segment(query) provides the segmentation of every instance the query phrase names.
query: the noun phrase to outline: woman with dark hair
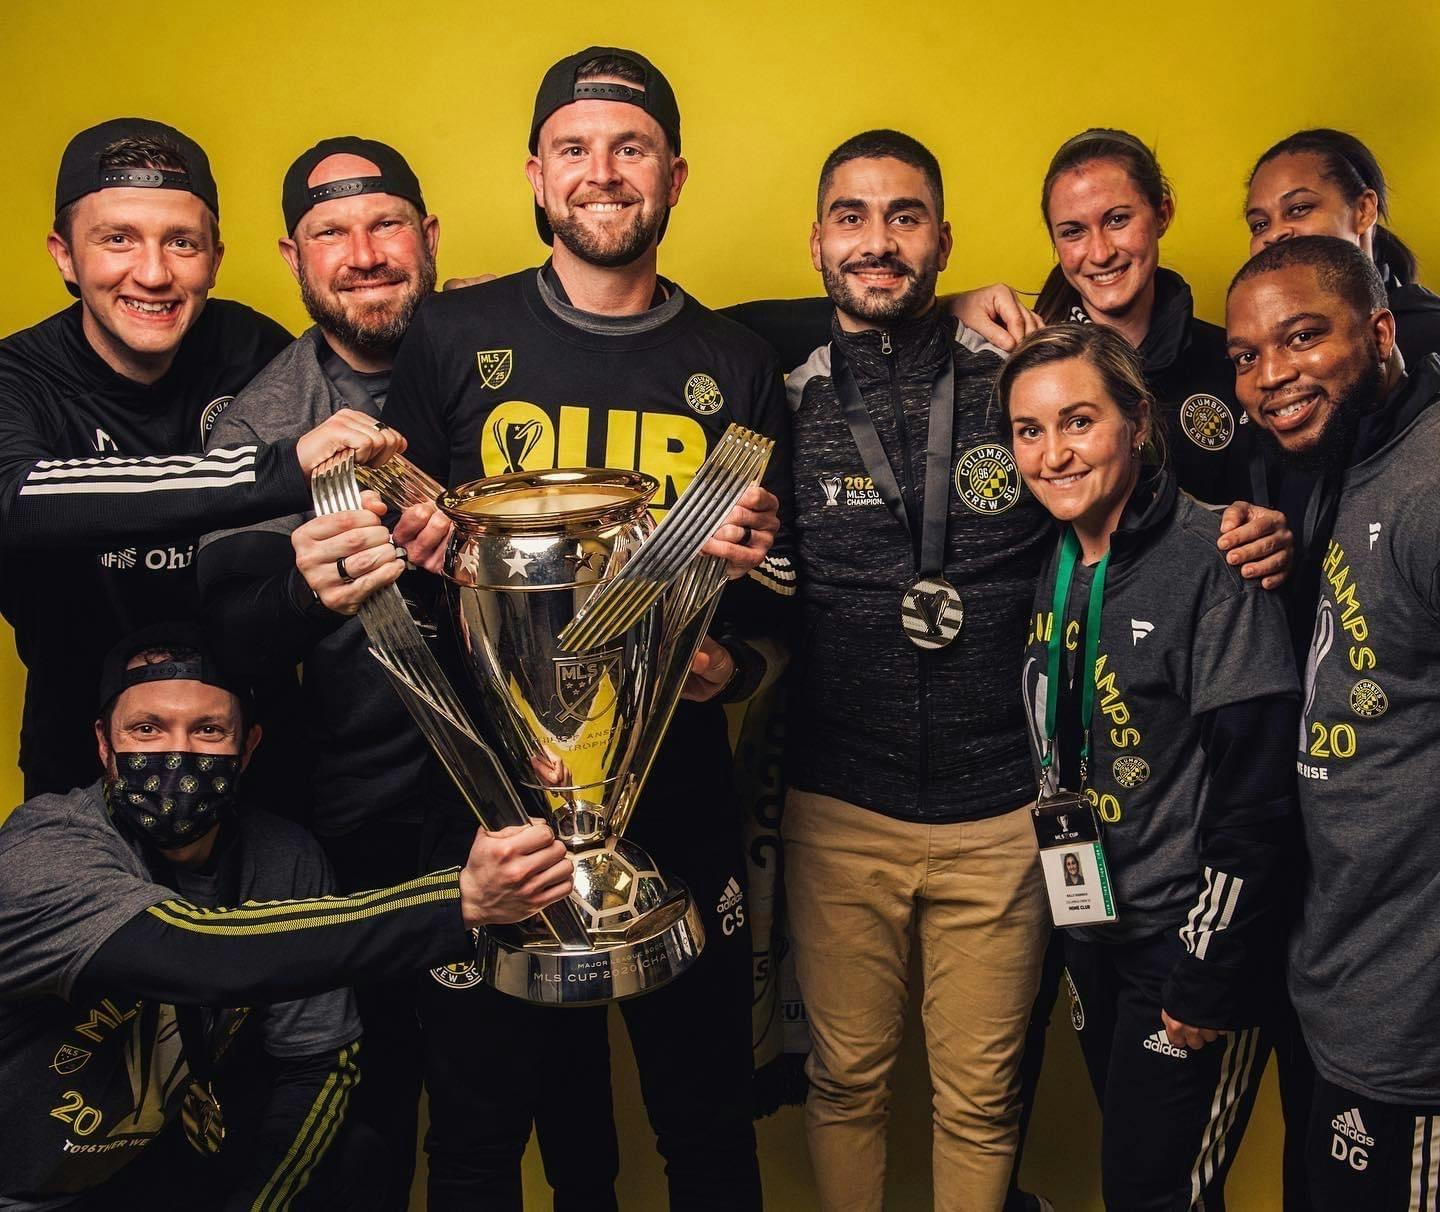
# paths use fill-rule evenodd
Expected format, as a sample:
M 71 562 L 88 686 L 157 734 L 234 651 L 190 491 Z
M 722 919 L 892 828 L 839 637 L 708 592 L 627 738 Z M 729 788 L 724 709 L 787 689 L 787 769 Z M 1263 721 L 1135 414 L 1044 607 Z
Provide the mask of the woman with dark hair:
M 1182 276 L 1159 265 L 1159 244 L 1175 215 L 1175 195 L 1152 150 L 1132 134 L 1118 129 L 1091 128 L 1067 140 L 1053 156 L 1042 184 L 1042 211 L 1058 260 L 1041 291 L 1035 308 L 1045 322 L 1074 321 L 1112 327 L 1139 352 L 1159 416 L 1175 436 L 1174 472 L 1182 489 L 1209 505 L 1226 505 L 1237 500 L 1267 503 L 1269 495 L 1249 424 L 1234 395 L 1234 371 L 1226 353 L 1223 329 L 1194 317 L 1192 292 Z
M 1221 520 L 1179 491 L 1158 444 L 1155 401 L 1142 359 L 1115 328 L 1063 322 L 1026 337 L 1000 372 L 994 394 L 1022 479 L 1061 526 L 1057 547 L 1038 583 L 1023 682 L 1041 791 L 1035 814 L 1044 857 L 1053 844 L 1052 907 L 1061 916 L 1081 901 L 1062 858 L 1095 849 L 1086 866 L 1112 891 L 1104 913 L 1093 911 L 1062 932 L 1075 1024 L 1102 1114 L 1102 1181 L 1107 1208 L 1223 1208 L 1223 1184 L 1253 1104 L 1269 1044 L 1260 1023 L 1268 1008 L 1262 975 L 1279 960 L 1275 890 L 1295 794 L 1290 753 L 1298 725 L 1297 683 L 1281 600 L 1242 578 L 1216 549 Z
M 1354 135 L 1328 127 L 1298 131 L 1270 147 L 1257 161 L 1248 182 L 1245 218 L 1250 235 L 1250 253 L 1297 235 L 1331 235 L 1357 243 L 1377 264 L 1387 289 L 1390 311 L 1396 316 L 1396 342 L 1411 366 L 1440 349 L 1440 297 L 1419 284 L 1417 257 L 1386 224 L 1389 220 L 1389 191 L 1382 168 L 1369 148 Z

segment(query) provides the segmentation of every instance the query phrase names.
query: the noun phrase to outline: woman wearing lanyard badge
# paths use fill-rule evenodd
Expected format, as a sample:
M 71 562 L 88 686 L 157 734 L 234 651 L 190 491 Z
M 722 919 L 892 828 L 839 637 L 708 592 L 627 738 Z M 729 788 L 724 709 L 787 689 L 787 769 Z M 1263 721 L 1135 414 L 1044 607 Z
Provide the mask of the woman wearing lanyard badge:
M 1223 1182 L 1251 1109 L 1268 1045 L 1259 1027 L 1261 977 L 1280 957 L 1272 904 L 1286 821 L 1294 809 L 1292 760 L 1298 725 L 1297 686 L 1282 603 L 1241 576 L 1216 549 L 1219 519 L 1178 491 L 1173 472 L 1141 461 L 1147 446 L 1163 450 L 1141 358 L 1117 332 L 1105 326 L 1064 323 L 1027 336 L 998 376 L 995 393 L 1021 476 L 1061 527 L 1060 541 L 1038 586 L 1023 678 L 1042 790 L 1036 821 L 1053 916 L 1065 931 L 1065 961 L 1072 983 L 1072 1015 L 1103 1115 L 1102 1172 L 1106 1205 L 1113 1208 L 1223 1207 Z M 1066 879 L 1065 855 L 1078 855 L 1083 880 Z

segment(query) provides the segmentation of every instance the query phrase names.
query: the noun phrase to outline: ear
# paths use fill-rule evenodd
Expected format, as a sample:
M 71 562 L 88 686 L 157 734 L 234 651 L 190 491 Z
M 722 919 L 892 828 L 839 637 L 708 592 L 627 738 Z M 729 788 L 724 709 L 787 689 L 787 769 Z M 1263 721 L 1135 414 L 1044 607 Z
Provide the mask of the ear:
M 1390 310 L 1382 308 L 1374 312 L 1368 321 L 1379 351 L 1379 357 L 1382 364 L 1388 361 L 1395 349 L 1395 318 Z
M 71 285 L 78 286 L 73 265 L 73 260 L 69 246 L 57 232 L 51 231 L 47 236 L 46 244 L 47 250 L 59 269 L 65 282 Z
M 427 249 L 431 258 L 435 258 L 438 248 L 440 229 L 440 221 L 436 215 L 428 215 L 423 220 L 421 225 L 422 233 Z
M 810 248 L 813 268 L 818 272 L 823 272 L 823 264 L 821 256 L 820 231 L 820 225 L 818 221 L 812 223 L 810 238 Z
M 299 283 L 301 274 L 298 244 L 292 237 L 285 237 L 276 242 L 280 254 L 287 264 L 295 280 Z
M 545 204 L 543 181 L 543 171 L 541 162 L 537 156 L 532 155 L 527 160 L 525 166 L 525 172 L 533 191 L 535 203 L 543 209 Z
M 682 188 L 688 177 L 688 162 L 682 157 L 677 156 L 672 160 L 670 172 L 670 187 L 667 197 L 667 205 L 672 208 L 678 204 Z
M 1353 205 L 1353 220 L 1357 235 L 1362 238 L 1375 227 L 1378 220 L 1378 197 L 1374 189 L 1366 189 Z
M 1157 212 L 1157 239 L 1165 235 L 1174 218 L 1174 199 L 1166 193 Z
M 103 720 L 97 719 L 94 723 L 94 730 L 97 743 L 98 754 L 102 767 L 108 771 L 112 754 Z
M 221 263 L 225 252 L 224 242 L 217 239 L 215 246 L 213 263 L 207 290 L 211 290 L 215 288 Z
M 255 724 L 249 729 L 241 755 L 241 762 L 240 767 L 242 771 L 248 766 L 252 755 L 262 736 L 262 729 L 259 724 Z
M 950 221 L 942 221 L 940 225 L 940 235 L 937 265 L 939 271 L 945 271 L 953 248 L 953 236 Z
M 1142 449 L 1150 442 L 1152 434 L 1152 403 L 1150 399 L 1142 398 L 1138 403 L 1137 411 L 1138 415 L 1135 439 L 1133 445 Z

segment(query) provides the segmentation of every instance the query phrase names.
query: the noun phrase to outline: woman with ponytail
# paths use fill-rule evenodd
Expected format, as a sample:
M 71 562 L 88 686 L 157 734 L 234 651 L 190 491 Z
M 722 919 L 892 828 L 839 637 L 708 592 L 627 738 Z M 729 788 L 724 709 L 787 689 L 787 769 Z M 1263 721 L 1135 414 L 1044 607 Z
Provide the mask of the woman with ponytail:
M 1116 330 L 1140 354 L 1159 420 L 1173 437 L 1173 468 L 1181 488 L 1209 506 L 1267 499 L 1264 476 L 1247 419 L 1234 396 L 1234 371 L 1226 353 L 1223 329 L 1195 318 L 1190 287 L 1179 274 L 1159 266 L 1159 243 L 1175 215 L 1175 194 L 1151 149 L 1128 131 L 1094 127 L 1067 140 L 1053 156 L 1042 185 L 1042 210 L 1058 261 L 1041 290 L 1036 310 L 1047 323 L 1066 321 L 1101 324 Z
M 1440 298 L 1419 284 L 1417 258 L 1389 227 L 1389 192 L 1384 174 L 1372 151 L 1354 135 L 1327 127 L 1298 131 L 1269 148 L 1258 160 L 1249 178 L 1245 217 L 1250 234 L 1250 254 L 1296 235 L 1331 235 L 1358 244 L 1376 263 L 1386 284 L 1390 310 L 1395 314 L 1397 344 L 1411 367 L 1440 349 Z

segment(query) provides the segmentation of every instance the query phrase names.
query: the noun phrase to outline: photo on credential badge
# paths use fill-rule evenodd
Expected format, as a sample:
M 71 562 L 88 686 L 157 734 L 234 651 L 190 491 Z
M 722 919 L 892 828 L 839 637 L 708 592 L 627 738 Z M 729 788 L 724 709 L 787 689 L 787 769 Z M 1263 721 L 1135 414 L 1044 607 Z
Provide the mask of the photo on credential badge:
M 1106 862 L 1093 808 L 1076 797 L 1073 811 L 1042 811 L 1033 814 L 1043 873 L 1053 921 L 1058 926 L 1081 926 L 1115 921 L 1116 915 Z

